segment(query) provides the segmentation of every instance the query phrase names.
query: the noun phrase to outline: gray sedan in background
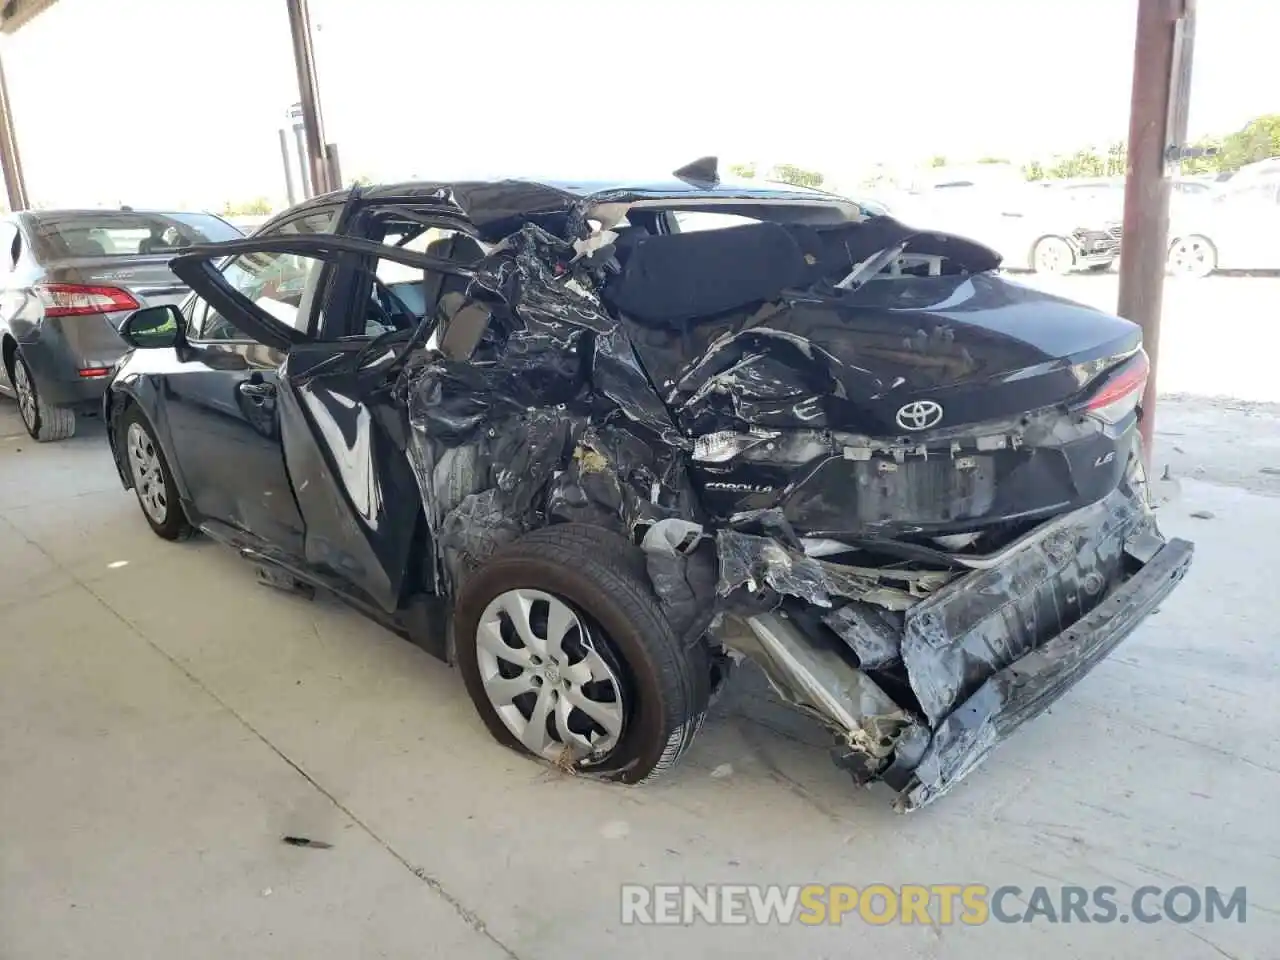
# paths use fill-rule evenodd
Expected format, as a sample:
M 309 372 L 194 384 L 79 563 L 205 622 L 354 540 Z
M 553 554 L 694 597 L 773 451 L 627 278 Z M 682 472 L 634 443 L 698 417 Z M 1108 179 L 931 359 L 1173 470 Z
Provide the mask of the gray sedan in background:
M 116 332 L 126 317 L 143 307 L 181 302 L 189 291 L 167 268 L 173 251 L 180 247 L 239 238 L 242 232 L 221 218 L 205 213 L 135 211 L 125 209 L 24 211 L 0 219 L 0 394 L 16 398 L 26 430 L 38 441 L 60 440 L 74 435 L 77 411 L 97 409 L 116 362 L 127 348 Z

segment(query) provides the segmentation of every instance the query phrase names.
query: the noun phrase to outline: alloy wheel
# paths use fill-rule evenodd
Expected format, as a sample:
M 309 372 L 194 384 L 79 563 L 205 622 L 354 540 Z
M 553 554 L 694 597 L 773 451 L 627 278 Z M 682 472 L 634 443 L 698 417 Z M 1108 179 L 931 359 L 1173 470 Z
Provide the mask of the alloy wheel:
M 141 425 L 135 422 L 129 425 L 126 442 L 131 472 L 139 501 L 145 513 L 157 524 L 164 524 L 168 514 L 167 493 L 159 456 L 151 437 Z
M 31 381 L 25 364 L 19 356 L 14 361 L 13 378 L 13 385 L 17 398 L 20 414 L 29 431 L 34 432 L 36 428 L 37 412 L 37 398 L 34 386 Z
M 1036 245 L 1034 252 L 1034 268 L 1038 273 L 1064 274 L 1068 273 L 1074 264 L 1074 257 L 1070 248 L 1063 240 L 1055 237 L 1051 237 L 1040 240 Z
M 1216 254 L 1209 242 L 1203 238 L 1193 236 L 1176 240 L 1170 250 L 1168 260 L 1169 273 L 1192 277 L 1205 277 L 1216 268 Z
M 482 686 L 488 699 L 507 729 L 532 753 L 550 761 L 561 763 L 606 755 L 621 739 L 625 715 L 622 685 L 613 667 L 601 656 L 586 620 L 564 601 L 551 594 L 531 589 L 513 589 L 498 595 L 486 606 L 477 629 L 476 652 Z

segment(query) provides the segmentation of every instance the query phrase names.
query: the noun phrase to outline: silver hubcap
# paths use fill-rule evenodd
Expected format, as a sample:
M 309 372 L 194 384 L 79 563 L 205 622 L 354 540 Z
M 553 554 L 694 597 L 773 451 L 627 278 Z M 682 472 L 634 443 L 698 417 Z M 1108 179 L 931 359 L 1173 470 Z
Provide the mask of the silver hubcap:
M 130 423 L 127 434 L 127 448 L 135 490 L 143 510 L 156 523 L 163 524 L 167 517 L 167 494 L 158 454 L 150 437 L 138 423 Z
M 1036 248 L 1037 269 L 1042 272 L 1063 273 L 1070 264 L 1070 252 L 1064 249 L 1064 245 L 1058 241 L 1042 241 Z
M 36 410 L 37 402 L 33 386 L 30 382 L 24 362 L 15 359 L 13 384 L 17 399 L 21 416 L 28 427 L 33 429 L 36 421 Z
M 596 650 L 589 629 L 569 605 L 549 593 L 519 588 L 498 595 L 485 609 L 478 628 L 476 648 L 480 675 L 487 697 L 508 729 L 529 751 L 548 760 L 561 763 L 603 756 L 618 744 L 625 714 L 621 686 L 615 673 Z
M 1170 261 L 1174 272 L 1195 275 L 1199 275 L 1209 272 L 1210 266 L 1210 252 L 1206 244 L 1202 241 L 1191 239 L 1177 241 L 1171 252 Z

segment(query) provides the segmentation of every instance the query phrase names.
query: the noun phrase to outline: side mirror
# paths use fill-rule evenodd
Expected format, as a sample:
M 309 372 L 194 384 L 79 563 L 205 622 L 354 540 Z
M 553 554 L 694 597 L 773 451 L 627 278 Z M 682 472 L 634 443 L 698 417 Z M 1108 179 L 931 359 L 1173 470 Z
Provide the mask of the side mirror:
M 118 331 L 121 338 L 130 346 L 141 349 L 176 346 L 182 340 L 183 318 L 178 306 L 164 305 L 141 309 L 135 312 L 124 321 Z

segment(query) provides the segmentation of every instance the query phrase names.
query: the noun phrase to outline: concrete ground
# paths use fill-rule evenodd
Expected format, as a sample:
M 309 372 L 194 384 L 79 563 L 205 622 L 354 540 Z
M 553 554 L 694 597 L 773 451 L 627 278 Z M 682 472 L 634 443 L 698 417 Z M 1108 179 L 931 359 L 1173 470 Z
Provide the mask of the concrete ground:
M 858 790 L 828 761 L 822 735 L 770 700 L 757 676 L 741 675 L 679 770 L 663 783 L 633 790 L 569 778 L 515 756 L 488 739 L 452 670 L 328 599 L 308 602 L 257 586 L 250 566 L 202 538 L 176 546 L 156 539 L 116 477 L 96 423 L 65 444 L 38 446 L 24 435 L 12 404 L 0 399 L 0 959 L 173 956 L 562 958 L 575 955 L 749 957 L 1051 958 L 1160 956 L 1205 960 L 1275 957 L 1280 913 L 1280 746 L 1276 740 L 1279 594 L 1269 576 L 1280 567 L 1280 407 L 1182 398 L 1163 405 L 1157 463 L 1172 468 L 1160 488 L 1164 531 L 1196 540 L 1197 561 L 1187 582 L 1107 661 L 939 803 L 909 818 L 892 814 L 885 789 Z M 620 925 L 619 884 L 676 883 L 944 883 L 1114 885 L 1122 898 L 1141 884 L 1248 887 L 1246 923 L 935 926 L 641 927 Z M 329 850 L 286 846 L 284 835 L 325 840 Z

